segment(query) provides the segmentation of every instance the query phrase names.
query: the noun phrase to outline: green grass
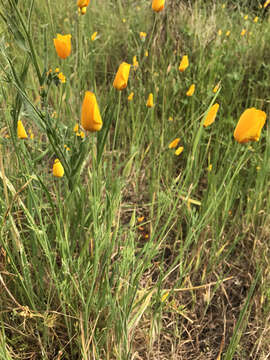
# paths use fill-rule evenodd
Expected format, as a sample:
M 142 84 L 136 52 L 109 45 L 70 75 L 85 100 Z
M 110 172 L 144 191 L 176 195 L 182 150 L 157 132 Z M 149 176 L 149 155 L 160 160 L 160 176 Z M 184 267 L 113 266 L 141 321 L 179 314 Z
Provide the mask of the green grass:
M 26 1 L 0 1 L 0 80 L 1 129 L 0 147 L 0 359 L 200 359 L 227 360 L 266 359 L 270 349 L 269 322 L 270 280 L 269 275 L 270 201 L 268 192 L 270 176 L 269 110 L 270 76 L 268 60 L 270 53 L 270 23 L 267 11 L 259 8 L 256 2 L 252 5 L 229 2 L 224 6 L 216 1 L 168 2 L 161 13 L 153 13 L 150 1 L 91 1 L 84 16 L 77 15 L 76 2 Z M 239 145 L 232 136 L 241 113 L 251 107 L 265 111 L 268 117 L 258 142 Z M 87 133 L 83 139 L 74 133 L 73 126 L 80 121 L 81 104 L 86 90 L 96 93 L 104 127 L 97 133 Z M 132 64 L 135 55 L 139 63 L 138 70 L 131 68 L 127 88 L 120 93 L 112 87 L 114 76 L 122 60 Z M 72 35 L 72 53 L 64 60 L 58 58 L 52 42 L 57 33 Z M 211 105 L 217 102 L 220 106 L 215 122 L 207 128 L 203 128 L 203 121 Z M 58 68 L 66 77 L 66 83 L 57 86 L 48 80 L 48 70 Z M 17 119 L 22 120 L 27 131 L 32 130 L 35 138 L 17 139 Z M 54 158 L 59 158 L 65 170 L 64 178 L 53 178 L 52 169 Z M 185 150 L 178 156 L 168 146 L 177 136 Z M 182 73 L 177 68 L 183 55 L 188 55 L 189 67 Z M 147 109 L 146 104 L 149 93 L 153 93 L 155 106 Z M 186 93 L 192 82 L 196 86 L 194 95 L 187 98 Z M 139 38 L 140 31 L 148 33 L 144 42 Z M 212 91 L 218 82 L 221 86 L 217 94 Z M 99 34 L 94 42 L 90 37 L 96 30 Z M 133 101 L 126 99 L 133 90 Z M 242 28 L 248 31 L 241 37 Z M 257 24 L 252 20 L 259 15 Z

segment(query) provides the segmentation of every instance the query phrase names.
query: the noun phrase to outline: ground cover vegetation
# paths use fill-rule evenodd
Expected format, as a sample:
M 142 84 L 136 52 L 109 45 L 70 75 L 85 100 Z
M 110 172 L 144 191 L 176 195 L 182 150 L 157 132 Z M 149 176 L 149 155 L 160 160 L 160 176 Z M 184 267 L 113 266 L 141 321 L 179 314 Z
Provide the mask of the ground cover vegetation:
M 250 1 L 88 0 L 69 1 L 1 0 L 0 5 L 0 103 L 1 107 L 0 136 L 0 359 L 154 359 L 225 360 L 268 359 L 270 352 L 270 200 L 269 196 L 270 164 L 269 116 L 270 112 L 270 33 L 269 2 Z

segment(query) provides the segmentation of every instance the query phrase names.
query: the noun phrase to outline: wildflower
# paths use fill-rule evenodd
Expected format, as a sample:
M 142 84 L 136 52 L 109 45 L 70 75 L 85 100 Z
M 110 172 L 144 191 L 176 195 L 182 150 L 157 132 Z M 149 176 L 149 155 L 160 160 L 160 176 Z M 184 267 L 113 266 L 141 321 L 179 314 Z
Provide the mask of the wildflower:
M 258 17 L 257 15 L 253 20 L 254 23 L 257 23 L 259 18 Z
M 91 36 L 91 40 L 94 41 L 95 41 L 97 34 L 97 32 L 94 32 Z
M 65 147 L 66 151 L 70 151 L 70 149 L 65 143 L 64 145 L 64 149 Z
M 179 71 L 182 72 L 186 70 L 186 69 L 189 65 L 188 56 L 186 55 L 185 54 L 182 58 L 182 59 L 179 66 Z
M 63 177 L 64 173 L 64 169 L 59 159 L 55 159 L 53 166 L 53 176 L 58 177 Z
M 58 75 L 58 77 L 61 83 L 65 83 L 66 82 L 66 78 L 62 72 L 61 71 Z
M 246 32 L 246 29 L 242 29 L 241 34 L 241 36 L 244 36 Z
M 127 86 L 130 69 L 131 65 L 125 62 L 122 62 L 119 67 L 117 72 L 113 83 L 113 87 L 120 91 L 126 88 Z
M 82 140 L 85 136 L 85 133 L 82 131 L 78 131 L 77 133 L 76 131 L 76 136 L 81 137 Z
M 21 120 L 18 120 L 17 125 L 17 135 L 19 139 L 24 139 L 28 138 L 28 136 Z
M 185 147 L 182 146 L 178 147 L 175 151 L 175 155 L 179 156 L 182 152 L 183 152 L 184 148 Z
M 171 116 L 168 118 L 169 119 L 167 120 L 172 122 L 173 121 L 173 117 Z
M 169 292 L 165 292 L 161 298 L 161 302 L 164 302 L 167 298 L 169 294 Z
M 55 73 L 59 73 L 60 71 L 61 70 L 57 67 L 54 71 Z M 51 69 L 50 68 L 50 70 L 51 70 Z
M 135 55 L 133 58 L 133 66 L 134 70 L 138 70 L 137 69 L 139 66 L 139 62 L 138 64 L 137 58 Z
M 194 94 L 195 90 L 195 84 L 192 84 L 189 88 L 187 92 L 186 91 L 186 96 L 192 96 Z
M 217 103 L 215 103 L 210 109 L 208 112 L 203 124 L 204 127 L 206 127 L 210 125 L 214 122 L 219 108 L 219 104 Z
M 152 9 L 157 12 L 159 12 L 163 10 L 165 5 L 165 0 L 153 0 L 152 3 Z
M 134 96 L 134 92 L 131 92 L 128 97 L 128 101 L 132 101 Z
M 140 39 L 143 41 L 145 41 L 145 39 L 147 35 L 145 32 L 140 32 L 139 36 L 140 34 Z
M 77 7 L 81 9 L 88 6 L 90 2 L 90 0 L 78 0 L 77 3 Z
M 248 15 L 245 15 L 244 18 L 244 20 L 247 20 L 248 19 Z
M 231 32 L 232 31 L 228 30 L 225 35 L 228 37 L 230 34 Z
M 34 135 L 31 129 L 29 129 L 28 134 L 29 132 L 30 139 L 33 140 L 34 139 Z
M 257 166 L 256 169 L 258 171 L 260 171 L 261 167 L 259 166 Z
M 138 222 L 142 222 L 144 220 L 144 216 L 139 217 L 137 218 Z
M 54 38 L 54 45 L 57 53 L 60 58 L 64 59 L 68 57 L 70 55 L 71 51 L 71 35 L 69 34 L 65 35 L 57 34 L 57 38 Z
M 77 133 L 79 129 L 79 125 L 80 124 L 76 123 L 73 129 L 74 132 Z
M 153 99 L 153 95 L 154 94 L 150 93 L 147 100 L 146 106 L 150 108 L 154 106 Z
M 222 5 L 222 9 L 225 9 L 226 5 L 224 2 Z
M 83 8 L 79 8 L 79 12 L 81 15 L 85 15 L 87 10 L 87 7 L 81 7 Z
M 145 52 L 145 57 L 148 57 L 149 54 L 147 49 Z
M 218 35 L 221 36 L 222 34 L 222 30 L 220 28 L 218 31 Z
M 124 17 L 122 20 L 123 23 L 126 23 L 126 19 Z
M 266 0 L 263 6 L 265 8 L 270 4 L 270 0 Z
M 234 132 L 234 137 L 237 142 L 241 143 L 245 143 L 249 141 L 257 141 L 259 140 L 262 128 L 264 126 L 266 119 L 266 113 L 253 107 L 246 110 L 241 115 Z
M 220 84 L 218 83 L 213 89 L 214 94 L 215 93 L 219 90 Z
M 92 132 L 99 131 L 102 127 L 102 121 L 100 113 L 95 94 L 89 91 L 86 91 L 85 94 L 82 106 L 81 113 L 81 124 L 84 130 L 87 130 Z
M 210 172 L 212 171 L 212 164 L 209 164 L 208 168 L 207 166 L 207 171 Z
M 180 138 L 177 138 L 175 139 L 170 143 L 168 147 L 170 148 L 168 149 L 176 148 L 180 140 Z

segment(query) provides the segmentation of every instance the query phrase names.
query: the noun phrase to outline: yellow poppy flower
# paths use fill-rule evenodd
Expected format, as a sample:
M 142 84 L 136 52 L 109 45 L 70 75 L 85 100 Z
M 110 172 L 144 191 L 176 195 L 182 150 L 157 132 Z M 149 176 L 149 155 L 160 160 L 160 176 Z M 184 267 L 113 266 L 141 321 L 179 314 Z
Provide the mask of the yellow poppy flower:
M 165 0 L 153 0 L 152 3 L 152 9 L 157 12 L 159 12 L 163 10 L 165 5 Z
M 140 32 L 140 34 L 139 34 L 142 41 L 145 41 L 145 39 L 147 35 L 145 32 Z
M 81 15 L 85 15 L 87 11 L 87 7 L 81 7 L 83 8 L 79 8 L 79 12 Z
M 133 66 L 134 70 L 138 70 L 137 69 L 139 66 L 139 62 L 138 64 L 137 58 L 135 55 L 133 58 Z
M 101 130 L 102 126 L 102 121 L 100 113 L 95 94 L 93 92 L 87 91 L 86 90 L 82 106 L 81 113 L 81 124 L 84 130 L 87 130 L 93 132 Z
M 228 37 L 230 34 L 231 32 L 232 31 L 228 30 L 225 35 Z
M 222 30 L 220 28 L 218 31 L 218 35 L 221 36 L 222 34 Z
M 58 77 L 61 83 L 65 83 L 66 82 L 66 78 L 62 72 L 61 71 L 58 75 Z
M 246 29 L 242 29 L 241 34 L 241 36 L 244 36 L 246 33 Z
M 194 94 L 195 90 L 195 84 L 192 84 L 186 93 L 187 96 L 192 96 Z
M 65 35 L 57 34 L 57 38 L 54 38 L 54 45 L 57 53 L 60 58 L 64 59 L 68 57 L 70 55 L 71 51 L 71 35 L 69 34 Z
M 76 123 L 73 129 L 73 130 L 76 134 L 79 130 L 79 125 L 80 124 Z
M 96 32 L 94 32 L 91 36 L 91 40 L 94 41 L 95 41 L 96 37 L 98 33 Z
M 185 54 L 182 58 L 182 59 L 179 66 L 179 71 L 182 72 L 186 70 L 186 69 L 189 65 L 188 56 L 186 55 Z
M 266 0 L 263 6 L 265 8 L 270 4 L 270 0 Z
M 59 159 L 55 159 L 53 166 L 53 176 L 58 177 L 63 177 L 64 173 L 64 169 Z
M 180 140 L 180 138 L 177 138 L 175 139 L 170 143 L 168 147 L 170 148 L 168 149 L 176 148 Z
M 150 93 L 147 100 L 146 106 L 150 108 L 154 106 L 153 98 L 153 94 L 151 93 Z
M 28 136 L 21 120 L 18 120 L 17 125 L 17 135 L 19 139 L 24 139 L 28 138 Z
M 131 92 L 128 97 L 128 101 L 132 101 L 134 96 L 134 92 Z
M 214 94 L 215 93 L 219 90 L 220 84 L 218 83 L 213 89 Z
M 82 131 L 78 131 L 76 134 L 77 137 L 81 137 L 82 140 L 85 136 L 85 133 Z
M 266 119 L 266 113 L 253 107 L 246 110 L 241 115 L 234 132 L 234 137 L 237 142 L 241 143 L 245 143 L 249 141 L 257 141 L 259 140 L 262 128 L 264 126 Z
M 113 87 L 120 91 L 126 88 L 127 86 L 130 69 L 131 65 L 125 62 L 122 62 L 119 67 L 117 72 L 113 83 Z
M 30 128 L 28 132 L 29 133 L 30 139 L 33 140 L 34 138 L 34 134 Z
M 78 0 L 77 3 L 77 7 L 82 8 L 87 7 L 89 5 L 90 1 L 91 0 Z
M 177 156 L 181 154 L 183 152 L 184 148 L 185 147 L 182 146 L 178 147 L 175 151 L 175 155 L 177 155 Z
M 257 23 L 259 18 L 258 17 L 257 15 L 253 20 L 254 23 Z
M 206 127 L 210 125 L 214 122 L 219 108 L 219 104 L 217 103 L 215 103 L 210 109 L 204 121 L 203 126 Z

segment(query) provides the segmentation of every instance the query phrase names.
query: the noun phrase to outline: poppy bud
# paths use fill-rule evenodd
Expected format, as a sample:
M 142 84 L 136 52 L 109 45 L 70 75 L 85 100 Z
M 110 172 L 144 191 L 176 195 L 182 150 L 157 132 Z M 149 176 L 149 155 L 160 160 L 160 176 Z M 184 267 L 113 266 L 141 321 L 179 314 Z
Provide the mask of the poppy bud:
M 64 173 L 64 169 L 59 159 L 55 159 L 53 166 L 53 176 L 58 177 L 63 177 Z
M 146 106 L 150 108 L 154 106 L 153 98 L 153 94 L 151 92 L 148 97 L 148 99 L 146 105 Z
M 153 0 L 152 3 L 152 9 L 157 12 L 159 12 L 163 10 L 164 9 L 165 1 L 166 0 Z
M 17 134 L 18 138 L 23 139 L 29 138 L 28 137 L 28 136 L 21 120 L 18 120 L 17 127 Z
M 70 55 L 71 51 L 71 35 L 69 34 L 65 35 L 57 34 L 57 38 L 54 38 L 54 45 L 57 53 L 60 58 L 64 59 L 68 57 Z
M 185 54 L 182 58 L 182 59 L 179 66 L 179 71 L 182 72 L 186 70 L 186 69 L 189 65 L 188 56 L 186 55 Z
M 84 130 L 87 130 L 92 132 L 99 131 L 102 127 L 102 121 L 100 113 L 95 94 L 93 92 L 87 91 L 86 91 L 83 102 L 81 112 L 81 124 Z
M 77 3 L 77 7 L 79 7 L 81 9 L 88 6 L 90 2 L 90 0 L 78 0 Z
M 214 122 L 219 108 L 219 104 L 217 103 L 215 103 L 210 109 L 208 112 L 208 113 L 204 121 L 203 125 L 204 127 L 208 127 L 210 125 Z
M 253 107 L 248 109 L 244 111 L 242 115 L 241 115 L 234 132 L 234 137 L 237 142 L 241 143 L 245 143 L 249 141 L 257 141 L 259 140 L 262 128 L 264 126 L 266 119 L 266 113 Z
M 120 91 L 121 90 L 125 89 L 127 86 L 130 69 L 131 65 L 125 62 L 122 62 L 119 67 L 117 72 L 113 83 L 113 87 Z

